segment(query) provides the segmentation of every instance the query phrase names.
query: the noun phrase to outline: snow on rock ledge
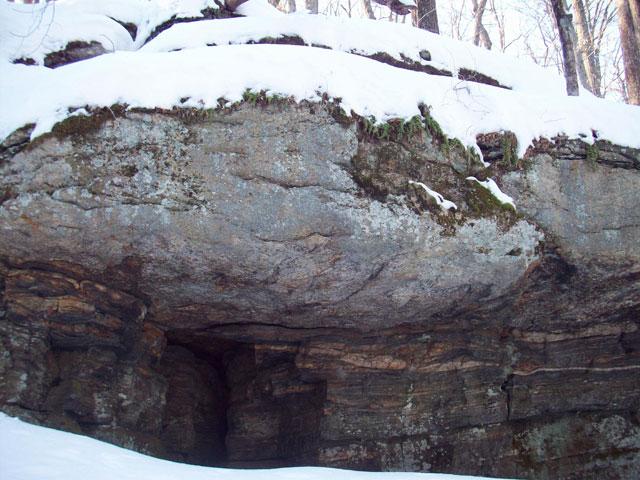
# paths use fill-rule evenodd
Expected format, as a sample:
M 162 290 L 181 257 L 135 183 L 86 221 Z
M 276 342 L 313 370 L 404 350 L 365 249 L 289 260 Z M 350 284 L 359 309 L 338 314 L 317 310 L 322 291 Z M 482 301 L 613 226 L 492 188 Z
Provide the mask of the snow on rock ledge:
M 501 190 L 493 179 L 490 178 L 484 181 L 481 181 L 476 178 L 472 176 L 467 178 L 467 180 L 476 182 L 482 187 L 489 191 L 498 202 L 502 205 L 506 205 L 511 206 L 514 210 L 516 209 L 515 204 L 512 198 L 508 195 L 501 191 Z
M 0 59 L 11 61 L 24 59 L 33 61 L 39 65 L 43 64 L 47 55 L 64 49 L 70 42 L 96 42 L 102 45 L 107 52 L 135 50 L 141 46 L 157 26 L 173 18 L 194 18 L 202 16 L 202 11 L 207 8 L 218 8 L 213 0 L 58 0 L 54 2 L 46 2 L 30 5 L 0 2 Z M 131 35 L 125 28 L 126 24 L 134 26 L 137 32 L 134 40 Z
M 424 183 L 412 181 L 408 181 L 410 185 L 415 185 L 423 189 L 435 202 L 441 209 L 446 211 L 451 210 L 457 210 L 456 204 L 450 201 L 445 199 L 442 195 L 434 191 L 427 187 Z
M 133 52 L 116 51 L 139 48 L 139 41 L 133 42 L 124 28 L 106 16 L 134 21 L 148 30 L 173 10 L 152 8 L 146 19 L 139 9 L 118 3 L 110 9 L 91 2 L 82 8 L 70 0 L 56 3 L 56 19 L 67 27 L 48 33 L 44 48 L 33 54 L 39 58 L 73 38 L 88 40 L 97 38 L 95 32 L 88 36 L 81 32 L 94 30 L 93 18 L 100 18 L 101 26 L 115 31 L 106 35 L 115 53 L 51 71 L 36 67 L 26 68 L 8 63 L 25 48 L 3 43 L 0 64 L 0 88 L 5 96 L 0 106 L 0 140 L 27 123 L 38 124 L 33 136 L 46 132 L 76 108 L 109 106 L 117 102 L 131 107 L 170 108 L 176 106 L 215 108 L 221 98 L 231 102 L 239 101 L 246 89 L 263 90 L 301 100 L 317 100 L 324 95 L 341 99 L 344 110 L 381 121 L 418 116 L 420 103 L 428 106 L 446 135 L 460 139 L 464 145 L 475 145 L 477 134 L 505 130 L 514 132 L 518 141 L 518 154 L 522 157 L 533 140 L 540 137 L 552 138 L 559 134 L 592 142 L 595 131 L 600 139 L 624 146 L 640 147 L 640 108 L 589 97 L 569 98 L 563 94 L 561 80 L 538 67 L 406 26 L 379 22 L 333 19 L 315 15 L 274 16 L 262 0 L 253 0 L 243 6 L 247 13 L 257 17 L 220 21 L 211 29 L 212 21 L 173 27 L 143 49 Z M 432 64 L 452 69 L 474 66 L 512 87 L 512 91 L 466 81 L 405 70 L 347 53 L 352 51 L 370 53 L 382 50 L 390 55 L 421 62 L 419 52 L 426 47 L 433 59 Z M 296 34 L 312 43 L 319 42 L 341 51 L 282 45 L 246 45 L 198 46 L 209 42 L 236 43 L 268 35 L 279 35 Z M 7 32 L 26 7 L 2 7 L 2 30 Z M 206 0 L 170 3 L 181 16 L 209 4 Z M 65 23 L 65 9 L 85 16 L 75 16 L 73 24 Z M 171 48 L 186 48 L 178 52 L 155 52 Z M 23 42 L 41 42 L 28 36 Z
M 77 10 L 61 2 L 46 3 L 41 6 L 15 4 L 4 1 L 0 3 L 0 61 L 23 61 L 43 65 L 48 54 L 61 51 L 71 42 L 98 43 L 108 52 L 119 50 L 134 50 L 134 43 L 130 35 L 122 25 L 108 16 L 84 10 Z
M 131 107 L 170 108 L 177 106 L 204 108 L 217 108 L 222 97 L 230 102 L 240 101 L 246 89 L 263 90 L 301 100 L 319 100 L 323 94 L 342 100 L 342 109 L 366 117 L 373 116 L 380 121 L 396 118 L 409 118 L 420 114 L 419 104 L 431 105 L 431 113 L 448 136 L 457 138 L 467 145 L 475 145 L 476 135 L 488 131 L 511 130 L 518 136 L 519 154 L 523 154 L 534 139 L 542 136 L 551 138 L 561 132 L 571 137 L 590 135 L 596 129 L 600 137 L 621 145 L 640 147 L 640 108 L 589 98 L 574 98 L 533 95 L 470 83 L 460 90 L 458 80 L 399 69 L 373 60 L 331 50 L 282 45 L 232 45 L 199 48 L 167 53 L 117 52 L 53 70 L 19 65 L 1 64 L 0 88 L 5 94 L 0 110 L 0 138 L 4 139 L 12 132 L 29 122 L 37 124 L 33 137 L 49 131 L 55 123 L 65 118 L 75 108 L 109 106 L 117 102 Z

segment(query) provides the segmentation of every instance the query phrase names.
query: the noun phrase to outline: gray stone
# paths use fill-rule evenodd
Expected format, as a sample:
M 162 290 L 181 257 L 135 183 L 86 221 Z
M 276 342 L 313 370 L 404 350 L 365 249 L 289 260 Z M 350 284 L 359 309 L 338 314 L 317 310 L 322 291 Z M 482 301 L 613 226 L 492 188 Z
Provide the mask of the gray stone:
M 640 258 L 640 195 L 640 170 L 626 170 L 580 160 L 555 159 L 547 155 L 539 155 L 533 160 L 530 168 L 525 174 L 513 173 L 504 178 L 506 191 L 513 195 L 519 210 L 537 222 L 545 231 L 552 232 L 555 240 L 567 255 L 577 260 L 597 259 L 621 263 L 628 261 L 637 263 Z
M 527 170 L 508 160 L 498 133 L 484 138 L 497 164 L 508 163 L 511 170 L 480 171 L 460 146 L 448 149 L 424 130 L 403 138 L 374 138 L 353 122 L 338 121 L 324 105 L 278 103 L 270 106 L 239 105 L 228 111 L 104 111 L 64 122 L 51 133 L 27 144 L 28 127 L 0 147 L 0 409 L 31 421 L 89 435 L 166 458 L 202 464 L 249 467 L 319 465 L 377 470 L 434 471 L 536 479 L 635 478 L 640 474 L 638 416 L 640 408 L 640 283 L 637 151 L 602 144 L 595 160 L 584 145 L 559 139 L 530 153 Z M 464 179 L 469 174 L 494 175 L 502 189 L 516 200 L 517 213 L 504 209 L 482 189 Z M 408 181 L 421 182 L 457 204 L 456 212 L 443 212 Z

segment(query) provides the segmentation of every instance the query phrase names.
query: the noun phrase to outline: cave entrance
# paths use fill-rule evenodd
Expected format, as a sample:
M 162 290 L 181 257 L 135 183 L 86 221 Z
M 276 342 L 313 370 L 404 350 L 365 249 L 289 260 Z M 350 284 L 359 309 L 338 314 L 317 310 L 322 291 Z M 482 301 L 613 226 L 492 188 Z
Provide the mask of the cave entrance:
M 185 331 L 172 331 L 167 333 L 167 346 L 160 368 L 167 381 L 166 405 L 164 412 L 162 441 L 168 457 L 178 461 L 202 465 L 253 468 L 316 464 L 322 410 L 326 396 L 325 382 L 311 376 L 295 367 L 299 344 L 286 343 L 236 341 L 200 333 L 196 335 Z

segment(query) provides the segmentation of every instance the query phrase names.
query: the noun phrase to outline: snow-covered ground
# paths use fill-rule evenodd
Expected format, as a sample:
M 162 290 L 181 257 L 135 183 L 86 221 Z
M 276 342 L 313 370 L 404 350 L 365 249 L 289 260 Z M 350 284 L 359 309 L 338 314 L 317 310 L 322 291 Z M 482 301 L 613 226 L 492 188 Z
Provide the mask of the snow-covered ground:
M 138 41 L 124 39 L 125 29 L 109 17 L 143 26 L 148 32 L 177 11 L 182 16 L 195 16 L 210 0 L 146 0 L 103 2 L 96 0 L 59 0 L 49 27 L 39 26 L 37 31 L 45 40 L 33 40 L 22 35 L 18 43 L 11 33 L 27 16 L 27 8 L 37 17 L 37 7 L 4 3 L 0 12 L 0 76 L 0 140 L 27 123 L 37 123 L 33 137 L 49 131 L 56 122 L 85 107 L 109 106 L 116 103 L 145 108 L 180 106 L 202 108 L 217 108 L 220 98 L 228 102 L 239 101 L 247 89 L 292 97 L 297 100 L 317 100 L 324 94 L 341 99 L 343 109 L 381 121 L 418 115 L 420 103 L 427 105 L 445 133 L 473 147 L 477 134 L 505 130 L 513 131 L 519 140 L 518 152 L 521 156 L 534 139 L 562 134 L 592 142 L 595 136 L 623 145 L 640 147 L 640 108 L 598 99 L 588 94 L 571 98 L 564 95 L 562 78 L 532 64 L 406 26 L 377 21 L 341 19 L 306 14 L 282 15 L 262 0 L 251 0 L 239 9 L 247 18 L 206 21 L 175 25 L 141 48 Z M 113 53 L 53 70 L 39 66 L 13 65 L 11 61 L 28 55 L 41 60 L 46 53 L 72 39 L 89 39 L 84 21 L 97 26 L 96 15 L 104 22 L 96 37 L 110 37 Z M 477 83 L 401 69 L 349 53 L 353 51 L 368 54 L 384 51 L 396 58 L 403 56 L 455 72 L 462 66 L 487 74 L 513 89 L 511 91 Z M 330 46 L 332 50 L 284 45 L 235 45 L 249 40 L 295 34 L 309 43 Z M 431 62 L 420 60 L 420 50 L 429 50 Z
M 213 0 L 61 0 L 30 5 L 10 3 L 3 0 L 0 4 L 0 59 L 14 60 L 24 58 L 30 58 L 41 64 L 48 53 L 59 51 L 72 41 L 100 42 L 107 51 L 134 50 L 139 48 L 157 26 L 173 17 L 200 17 L 204 8 L 218 8 Z M 138 28 L 135 42 L 121 23 L 134 25 Z
M 174 480 L 369 480 L 480 480 L 480 477 L 459 476 L 439 474 L 395 473 L 370 473 L 321 468 L 289 468 L 266 470 L 245 470 L 202 467 L 166 461 L 147 456 L 86 437 L 56 430 L 28 424 L 0 413 L 0 479 L 5 480 Z
M 306 44 L 330 47 L 334 50 L 369 55 L 383 52 L 398 60 L 405 58 L 421 64 L 455 73 L 462 68 L 482 73 L 497 80 L 503 85 L 522 91 L 547 94 L 564 94 L 564 81 L 553 72 L 526 61 L 516 61 L 511 57 L 405 25 L 396 23 L 299 13 L 293 14 L 284 14 L 272 8 L 255 11 L 253 7 L 260 2 L 251 1 L 240 6 L 239 12 L 249 15 L 244 18 L 227 19 L 223 22 L 212 20 L 190 23 L 178 24 L 163 32 L 141 49 L 146 52 L 157 52 L 200 47 L 210 44 L 220 45 L 245 43 L 266 38 L 279 38 L 287 36 L 299 36 Z M 424 61 L 420 56 L 420 51 L 429 51 L 431 61 Z M 275 13 L 267 22 L 264 18 L 265 10 Z
M 73 10 L 65 4 L 58 5 L 58 2 L 46 3 L 44 7 L 40 5 L 26 5 L 9 3 L 3 0 L 0 4 L 0 59 L 4 61 L 10 60 L 31 59 L 41 66 L 47 54 L 61 50 L 71 41 L 98 42 L 108 51 L 123 50 L 134 50 L 133 41 L 130 35 L 124 27 L 108 16 L 91 12 L 84 9 Z

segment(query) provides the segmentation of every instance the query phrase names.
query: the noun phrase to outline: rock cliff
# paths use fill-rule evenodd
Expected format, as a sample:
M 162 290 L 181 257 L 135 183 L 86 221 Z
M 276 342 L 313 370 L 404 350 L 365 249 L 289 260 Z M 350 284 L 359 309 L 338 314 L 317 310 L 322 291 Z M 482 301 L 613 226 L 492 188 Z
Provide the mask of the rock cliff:
M 319 465 L 376 470 L 434 471 L 543 479 L 634 478 L 640 469 L 640 152 L 600 141 L 593 146 L 561 137 L 537 142 L 522 160 L 515 157 L 508 133 L 477 139 L 492 167 L 487 170 L 471 152 L 442 136 L 427 117 L 420 125 L 389 124 L 382 130 L 342 116 L 332 103 L 256 102 L 219 110 L 127 111 L 113 107 L 63 121 L 50 133 L 28 143 L 29 126 L 12 134 L 0 149 L 0 409 L 35 422 L 82 433 L 167 458 L 207 465 L 250 466 Z M 496 178 L 518 209 L 505 208 L 468 176 Z M 443 211 L 412 181 L 421 182 L 456 204 L 457 210 Z

